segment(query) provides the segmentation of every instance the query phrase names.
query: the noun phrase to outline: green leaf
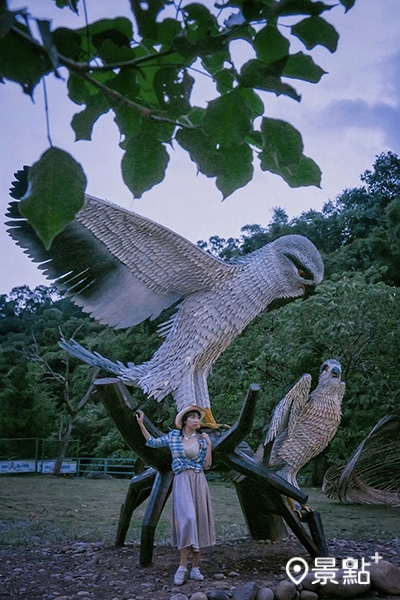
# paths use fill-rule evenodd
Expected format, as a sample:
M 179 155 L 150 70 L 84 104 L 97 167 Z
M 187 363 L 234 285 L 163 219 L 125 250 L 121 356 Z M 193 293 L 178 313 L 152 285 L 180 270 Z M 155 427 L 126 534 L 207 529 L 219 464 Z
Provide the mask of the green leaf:
M 76 30 L 76 32 L 87 37 L 88 33 L 92 38 L 94 43 L 96 42 L 100 45 L 106 39 L 110 39 L 120 46 L 129 45 L 132 39 L 133 32 L 132 29 L 132 22 L 130 19 L 123 17 L 117 17 L 113 19 L 102 19 L 89 24 L 87 28 L 85 27 Z
M 229 40 L 228 36 L 218 35 L 211 36 L 210 34 L 199 40 L 195 43 L 195 51 L 198 56 L 203 59 L 206 57 L 211 57 L 218 53 L 225 53 L 228 61 L 230 57 L 227 51 L 229 44 Z
M 269 118 L 264 118 L 261 127 L 261 131 L 263 142 L 263 149 L 260 156 L 262 170 L 269 170 L 276 173 L 279 173 L 284 170 L 293 174 L 295 173 L 302 155 L 303 147 L 302 139 L 300 134 L 293 126 L 286 122 L 281 120 Z
M 74 115 L 71 122 L 71 126 L 75 133 L 75 141 L 82 140 L 91 140 L 92 132 L 94 124 L 102 114 L 104 114 L 110 110 L 110 103 L 103 93 L 99 92 L 94 96 L 89 98 L 86 102 L 86 108 L 82 111 Z
M 280 78 L 286 64 L 287 60 L 286 58 L 267 66 L 263 61 L 252 59 L 243 65 L 238 80 L 241 86 L 250 88 L 254 88 L 274 92 L 277 96 L 286 95 L 300 102 L 301 97 L 292 86 L 282 82 Z
M 87 82 L 73 73 L 71 73 L 69 77 L 67 86 L 68 88 L 68 95 L 71 100 L 75 103 L 79 105 L 86 103 L 90 97 L 90 94 Z
M 180 146 L 189 153 L 191 160 L 196 164 L 199 171 L 208 177 L 213 177 L 217 176 L 219 169 L 220 158 L 217 151 L 216 144 L 205 132 L 200 129 L 180 129 L 176 135 L 176 139 Z M 196 111 L 195 116 L 200 114 Z
M 172 143 L 172 138 L 176 128 L 175 123 L 171 123 L 160 120 L 154 120 L 151 118 L 141 118 L 141 123 L 140 134 L 145 138 L 154 138 L 156 141 L 169 144 Z
M 332 9 L 334 5 L 327 5 L 319 1 L 315 2 L 314 0 L 288 0 L 282 3 L 282 8 L 278 12 L 279 15 L 290 15 L 307 14 L 316 16 L 321 14 L 321 13 Z
M 275 23 L 269 23 L 266 27 L 262 28 L 256 35 L 254 41 L 254 47 L 258 58 L 266 64 L 270 64 L 279 60 L 285 57 L 289 54 L 289 49 L 290 43 L 280 32 Z
M 222 193 L 224 199 L 238 189 L 245 186 L 253 178 L 253 153 L 250 147 L 246 144 L 240 144 L 227 146 L 219 146 L 218 153 L 220 158 L 221 168 L 217 176 L 216 183 L 217 187 Z
M 121 134 L 125 137 L 125 141 L 139 134 L 142 119 L 139 113 L 131 108 L 122 104 L 120 104 L 113 107 L 113 110 L 115 114 L 114 120 Z M 123 143 L 120 143 L 120 146 L 123 147 Z
M 40 157 L 39 161 L 30 168 L 28 174 L 28 190 L 20 203 L 19 208 L 22 215 L 26 217 L 48 250 L 51 246 L 53 239 L 64 229 L 67 224 L 73 220 L 76 213 L 82 208 L 84 201 L 84 194 L 86 186 L 86 177 L 80 164 L 68 153 L 58 148 L 51 147 Z
M 126 151 L 122 159 L 121 167 L 124 181 L 136 198 L 140 198 L 145 191 L 147 191 L 164 179 L 166 167 L 169 161 L 169 156 L 163 144 L 157 140 L 141 133 L 139 136 L 130 139 L 126 145 Z
M 317 83 L 326 72 L 322 68 L 315 64 L 311 56 L 306 55 L 300 51 L 299 53 L 289 56 L 285 67 L 283 71 L 283 76 L 293 78 L 304 80 L 313 83 Z
M 60 8 L 68 7 L 69 8 L 78 15 L 78 6 L 79 0 L 56 0 L 56 6 Z
M 231 92 L 214 100 L 209 103 L 204 116 L 203 125 L 205 133 L 218 143 L 225 146 L 243 144 L 243 139 L 250 130 L 252 125 L 251 120 L 252 114 L 250 109 L 237 92 Z
M 245 141 L 250 145 L 254 145 L 257 149 L 262 150 L 263 145 L 263 141 L 262 136 L 260 131 L 252 130 L 246 137 Z
M 97 47 L 98 51 L 98 56 L 102 59 L 105 64 L 114 63 L 120 63 L 129 61 L 135 58 L 135 54 L 134 50 L 128 46 L 116 44 L 112 39 L 105 38 Z
M 90 62 L 90 60 L 98 56 L 103 43 L 109 40 L 116 46 L 119 47 L 121 52 L 128 50 L 129 51 L 132 38 L 132 22 L 128 19 L 124 17 L 118 17 L 114 19 L 102 19 L 92 23 L 85 27 L 80 28 L 74 31 L 81 37 L 81 58 L 86 62 Z
M 131 9 L 135 16 L 136 21 L 138 25 L 139 33 L 140 37 L 154 40 L 158 39 L 158 29 L 159 25 L 157 22 L 157 17 L 160 11 L 164 9 L 165 0 L 152 0 L 144 3 L 142 0 L 130 0 Z
M 116 76 L 112 76 L 107 83 L 110 88 L 115 90 L 128 99 L 134 101 L 138 101 L 138 97 L 140 92 L 140 88 L 137 82 L 135 69 L 126 68 L 122 68 Z
M 193 42 L 195 42 L 203 38 L 208 38 L 219 31 L 218 24 L 215 18 L 204 5 L 198 3 L 194 3 L 185 6 L 183 10 L 185 17 L 185 27 L 188 39 Z
M 176 20 L 171 18 L 167 18 L 159 23 L 158 28 L 158 42 L 162 44 L 162 46 L 167 46 L 169 49 L 172 45 L 174 38 L 179 35 L 181 31 L 181 27 L 180 23 Z
M 247 142 L 243 144 L 243 140 L 239 143 L 225 146 L 221 145 L 218 146 L 213 139 L 200 129 L 182 129 L 176 133 L 176 139 L 181 147 L 187 151 L 200 172 L 209 178 L 216 177 L 216 185 L 225 198 L 231 194 L 237 189 L 244 186 L 252 179 L 253 173 L 253 153 Z
M 14 12 L 8 11 L 5 5 L 4 6 L 0 4 L 0 37 L 4 37 L 7 34 L 14 23 Z
M 241 87 L 237 89 L 238 93 L 244 101 L 251 111 L 253 119 L 264 114 L 264 104 L 259 95 L 249 88 L 243 88 Z
M 75 31 L 62 27 L 60 27 L 52 32 L 52 41 L 60 54 L 77 62 L 80 58 L 82 49 L 81 47 L 82 37 Z
M 114 120 L 122 134 L 127 138 L 131 137 L 138 134 L 140 130 L 141 117 L 139 112 L 121 102 L 113 104 L 112 109 L 115 114 Z M 118 75 L 110 81 L 109 86 L 117 91 L 130 100 L 137 101 L 139 87 L 136 82 L 136 75 L 129 69 L 121 69 Z
M 311 186 L 320 187 L 322 173 L 318 165 L 310 158 L 302 155 L 295 173 L 286 175 L 285 179 L 289 186 L 293 188 L 307 186 Z
M 320 17 L 317 16 L 307 18 L 292 26 L 291 33 L 303 42 L 307 49 L 311 49 L 318 45 L 324 46 L 332 53 L 336 52 L 339 36 L 335 28 L 329 23 Z
M 139 96 L 145 104 L 145 105 L 153 108 L 158 105 L 159 101 L 156 91 L 154 87 L 154 79 L 157 73 L 160 68 L 158 65 L 154 66 L 147 65 L 145 69 L 142 69 L 137 73 L 136 80 L 140 89 L 138 94 Z
M 230 61 L 230 57 L 229 52 L 225 51 L 203 56 L 202 59 L 202 65 L 212 77 L 216 84 L 219 93 L 224 94 L 233 89 L 233 87 L 235 80 L 233 69 L 225 67 L 225 63 Z
M 225 51 L 221 52 L 217 52 L 207 56 L 203 57 L 202 63 L 209 73 L 213 75 L 219 72 L 225 68 L 224 65 L 225 61 L 229 61 L 230 57 L 229 51 Z
M 173 47 L 176 51 L 178 53 L 186 60 L 187 64 L 189 64 L 194 61 L 197 57 L 197 51 L 195 45 L 187 39 L 187 37 L 183 34 L 179 34 L 181 35 L 176 36 L 173 42 Z
M 214 71 L 213 78 L 215 80 L 217 91 L 221 94 L 225 94 L 232 90 L 235 82 L 235 77 L 231 69 L 225 69 L 225 68 L 215 72 Z
M 193 126 L 201 126 L 204 118 L 205 109 L 200 107 L 194 106 L 187 115 L 182 115 L 179 121 L 183 124 Z
M 257 20 L 261 18 L 264 10 L 266 6 L 272 2 L 265 2 L 262 0 L 245 0 L 240 3 L 242 7 L 242 11 L 244 18 L 248 21 L 252 21 Z
M 279 175 L 292 187 L 296 187 L 312 185 L 320 186 L 321 172 L 319 168 L 313 160 L 303 155 L 303 143 L 300 133 L 290 124 L 281 120 L 264 118 L 262 123 L 261 130 L 263 145 L 262 151 L 259 156 L 262 170 L 266 170 Z
M 340 2 L 345 8 L 346 9 L 345 12 L 348 12 L 354 5 L 356 0 L 339 0 Z
M 116 56 L 116 60 L 124 60 L 124 54 L 119 55 L 117 51 L 129 51 L 131 42 L 132 30 L 128 24 L 122 21 L 119 23 L 120 29 L 118 29 L 109 26 L 110 21 L 101 21 L 96 24 L 101 26 L 98 32 L 91 31 L 92 42 L 99 52 L 103 45 L 108 43 L 112 45 Z M 117 57 L 121 56 L 121 58 Z
M 154 88 L 157 94 L 160 107 L 165 112 L 166 116 L 173 119 L 178 117 L 182 114 L 187 113 L 190 109 L 190 97 L 194 83 L 194 79 L 188 74 L 186 68 L 182 73 L 179 69 L 168 67 L 157 69 L 154 79 Z
M 5 78 L 20 84 L 24 92 L 32 96 L 34 88 L 44 75 L 52 71 L 52 66 L 50 60 L 38 49 L 27 40 L 23 38 L 13 31 L 11 31 L 0 39 L 0 79 Z M 29 31 L 25 26 L 18 25 L 18 27 L 24 35 L 30 36 Z

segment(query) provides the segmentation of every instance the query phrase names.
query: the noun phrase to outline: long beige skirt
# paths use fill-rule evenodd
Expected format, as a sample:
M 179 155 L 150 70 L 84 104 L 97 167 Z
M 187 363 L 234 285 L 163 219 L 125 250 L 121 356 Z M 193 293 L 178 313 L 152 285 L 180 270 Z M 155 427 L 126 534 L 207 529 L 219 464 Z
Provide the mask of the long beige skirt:
M 189 468 L 174 477 L 172 494 L 172 532 L 171 541 L 173 546 L 179 549 L 191 547 L 195 550 L 215 544 L 216 539 L 214 525 L 214 520 L 209 489 L 204 472 L 197 472 Z

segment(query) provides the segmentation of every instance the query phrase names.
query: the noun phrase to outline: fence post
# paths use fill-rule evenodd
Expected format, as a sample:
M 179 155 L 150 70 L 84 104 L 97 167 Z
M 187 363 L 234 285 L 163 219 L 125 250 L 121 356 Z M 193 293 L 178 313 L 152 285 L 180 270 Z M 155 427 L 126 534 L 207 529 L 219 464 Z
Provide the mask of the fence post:
M 39 439 L 37 438 L 35 438 L 35 472 L 38 472 L 38 461 L 39 443 Z

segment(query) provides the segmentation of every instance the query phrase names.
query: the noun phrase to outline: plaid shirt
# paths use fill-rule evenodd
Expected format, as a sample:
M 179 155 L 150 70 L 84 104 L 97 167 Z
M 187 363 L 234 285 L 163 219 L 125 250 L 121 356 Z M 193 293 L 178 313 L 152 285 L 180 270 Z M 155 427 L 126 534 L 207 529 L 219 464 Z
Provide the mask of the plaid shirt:
M 175 475 L 180 473 L 185 470 L 192 469 L 199 472 L 204 470 L 203 469 L 208 444 L 203 438 L 199 438 L 200 449 L 196 458 L 188 459 L 185 453 L 180 432 L 177 428 L 162 436 L 157 438 L 151 437 L 146 441 L 146 445 L 153 448 L 169 447 L 172 455 L 172 469 Z

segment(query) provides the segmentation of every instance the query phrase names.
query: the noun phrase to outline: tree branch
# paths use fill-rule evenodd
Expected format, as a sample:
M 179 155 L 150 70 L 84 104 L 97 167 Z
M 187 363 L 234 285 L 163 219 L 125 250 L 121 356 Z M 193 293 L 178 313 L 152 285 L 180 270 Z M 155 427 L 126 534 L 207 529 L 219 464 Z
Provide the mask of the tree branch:
M 78 63 L 58 53 L 59 64 L 65 67 L 79 77 L 87 81 L 102 92 L 106 96 L 116 102 L 121 103 L 144 116 L 152 119 L 156 121 L 169 123 L 181 128 L 194 129 L 193 125 L 184 124 L 169 118 L 154 114 L 154 111 L 127 98 L 117 91 L 98 81 L 89 75 L 86 71 L 89 70 L 94 71 L 99 69 L 85 63 Z M 11 27 L 13 32 L 27 41 L 50 59 L 48 49 L 16 27 Z M 127 65 L 130 60 L 125 63 L 119 63 L 119 67 Z M 118 68 L 115 63 L 113 68 Z M 130 66 L 138 66 L 136 64 Z
M 127 61 L 124 61 L 116 63 L 109 63 L 101 65 L 91 65 L 87 63 L 80 63 L 73 61 L 75 67 L 82 71 L 101 72 L 105 72 L 112 71 L 116 69 L 120 69 L 128 67 L 131 68 L 136 68 L 140 66 L 144 63 L 151 61 L 152 59 L 156 59 L 176 53 L 171 49 L 155 54 L 149 54 L 143 57 L 138 58 Z M 63 57 L 64 60 L 67 57 Z

